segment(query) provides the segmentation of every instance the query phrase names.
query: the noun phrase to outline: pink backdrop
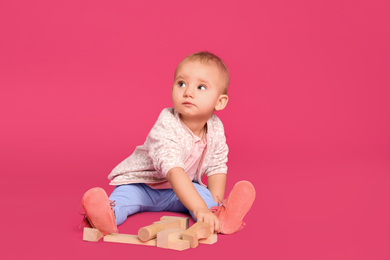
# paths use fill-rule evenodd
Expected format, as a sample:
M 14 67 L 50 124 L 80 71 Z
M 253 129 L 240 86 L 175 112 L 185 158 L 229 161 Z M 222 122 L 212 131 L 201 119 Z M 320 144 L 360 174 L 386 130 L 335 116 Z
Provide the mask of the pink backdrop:
M 2 200 L 1 259 L 114 259 L 136 257 L 182 257 L 186 259 L 326 259 L 390 259 L 390 185 L 389 28 L 389 1 L 304 0 L 246 1 L 73 1 L 0 1 L 0 72 L 1 146 L 0 154 L 2 178 L 0 189 Z M 181 252 L 131 245 L 83 242 L 78 211 L 83 193 L 91 187 L 100 186 L 111 192 L 107 177 L 112 168 L 131 153 L 136 145 L 142 144 L 161 110 L 171 105 L 170 91 L 175 67 L 184 56 L 200 50 L 210 50 L 225 60 L 231 71 L 230 102 L 226 110 L 218 114 L 224 122 L 230 148 L 228 190 L 240 179 L 250 180 L 257 188 L 257 197 L 253 207 L 246 217 L 247 227 L 236 235 L 220 236 L 217 244 Z M 130 218 L 118 229 L 122 233 L 135 233 L 141 227 L 169 213 L 141 213 Z

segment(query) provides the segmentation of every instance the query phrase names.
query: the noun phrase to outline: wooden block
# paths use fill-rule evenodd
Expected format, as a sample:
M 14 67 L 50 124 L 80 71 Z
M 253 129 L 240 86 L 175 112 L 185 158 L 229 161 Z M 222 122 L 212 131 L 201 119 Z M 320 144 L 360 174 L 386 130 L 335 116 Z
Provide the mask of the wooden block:
M 145 242 L 140 240 L 137 235 L 121 234 L 113 233 L 105 236 L 104 237 L 104 241 L 107 242 L 115 242 L 120 243 L 135 244 L 139 245 L 156 246 L 157 243 L 155 238 L 148 241 Z
M 186 240 L 178 239 L 173 239 L 169 241 L 169 249 L 178 250 L 180 251 L 185 250 L 190 248 L 190 241 Z
M 188 229 L 182 234 L 182 239 L 190 241 L 191 248 L 196 248 L 198 245 L 198 241 L 199 239 L 208 238 L 210 235 L 210 227 L 208 223 L 198 221 Z
M 160 221 L 167 220 L 179 220 L 181 224 L 180 228 L 185 230 L 189 228 L 189 219 L 188 217 L 184 217 L 168 216 L 164 216 L 160 218 Z
M 183 229 L 175 228 L 171 228 L 173 229 L 169 229 L 161 231 L 157 233 L 157 247 L 165 248 L 169 248 L 169 241 L 180 239 L 181 239 L 182 234 L 184 231 Z
M 183 220 L 175 218 L 171 218 L 173 219 L 168 219 L 162 220 L 155 222 L 151 225 L 139 229 L 138 234 L 139 239 L 143 241 L 147 241 L 149 240 L 157 237 L 157 233 L 164 230 L 172 228 L 179 228 L 184 225 L 183 224 Z
M 83 240 L 85 241 L 96 242 L 100 240 L 103 236 L 103 235 L 98 229 L 92 228 L 84 227 L 83 234 Z
M 217 236 L 218 238 L 217 234 L 211 234 L 208 238 L 200 239 L 199 238 L 198 242 L 204 244 L 209 244 L 209 245 L 213 244 L 217 242 Z
M 186 230 L 182 229 L 172 228 L 174 229 L 169 229 L 161 231 L 157 234 L 157 247 L 182 251 L 190 248 L 190 241 L 181 239 L 182 235 L 182 233 Z

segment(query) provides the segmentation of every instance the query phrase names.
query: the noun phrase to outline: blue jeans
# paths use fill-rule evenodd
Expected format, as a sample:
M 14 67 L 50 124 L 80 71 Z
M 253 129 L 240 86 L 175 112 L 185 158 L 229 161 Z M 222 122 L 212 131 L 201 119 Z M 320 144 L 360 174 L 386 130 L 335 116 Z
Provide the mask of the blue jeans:
M 113 208 L 115 213 L 115 217 L 117 225 L 121 224 L 131 215 L 140 212 L 148 211 L 155 212 L 163 211 L 180 212 L 189 212 L 187 208 L 182 204 L 172 189 L 153 189 L 142 183 L 135 184 L 131 184 L 116 186 L 109 198 L 111 201 L 115 201 L 115 205 Z M 194 186 L 209 208 L 219 205 L 214 200 L 209 190 L 205 187 L 193 182 Z

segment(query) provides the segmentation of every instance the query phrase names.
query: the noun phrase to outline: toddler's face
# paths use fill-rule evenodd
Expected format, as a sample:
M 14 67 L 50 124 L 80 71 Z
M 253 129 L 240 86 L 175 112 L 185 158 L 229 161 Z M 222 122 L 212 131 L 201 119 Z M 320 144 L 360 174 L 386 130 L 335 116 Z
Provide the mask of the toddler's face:
M 208 119 L 215 110 L 219 110 L 220 101 L 221 97 L 228 97 L 223 94 L 224 87 L 223 85 L 224 79 L 222 74 L 214 64 L 207 64 L 197 61 L 183 61 L 178 67 L 176 71 L 174 82 L 172 89 L 172 98 L 175 109 L 183 116 L 188 117 L 186 118 Z

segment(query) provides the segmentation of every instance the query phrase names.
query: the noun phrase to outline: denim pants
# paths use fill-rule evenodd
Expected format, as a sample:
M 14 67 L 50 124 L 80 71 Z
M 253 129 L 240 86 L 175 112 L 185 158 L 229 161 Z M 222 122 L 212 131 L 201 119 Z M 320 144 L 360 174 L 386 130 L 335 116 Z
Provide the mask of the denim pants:
M 153 189 L 142 183 L 135 184 L 120 185 L 115 187 L 109 198 L 111 201 L 115 201 L 115 205 L 113 208 L 115 213 L 115 217 L 117 225 L 121 224 L 131 215 L 140 212 L 148 211 L 155 212 L 163 211 L 180 212 L 189 212 L 187 208 L 182 204 L 172 189 Z M 209 190 L 197 183 L 193 182 L 194 186 L 209 208 L 219 205 L 214 200 Z M 192 212 L 191 214 L 193 218 Z

